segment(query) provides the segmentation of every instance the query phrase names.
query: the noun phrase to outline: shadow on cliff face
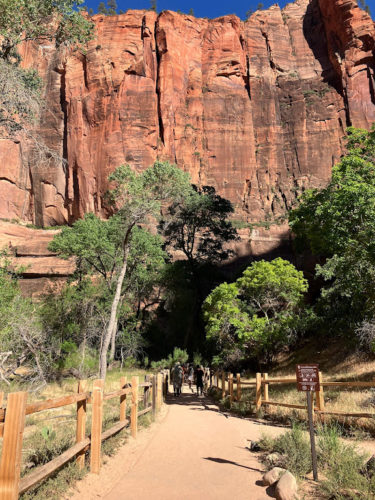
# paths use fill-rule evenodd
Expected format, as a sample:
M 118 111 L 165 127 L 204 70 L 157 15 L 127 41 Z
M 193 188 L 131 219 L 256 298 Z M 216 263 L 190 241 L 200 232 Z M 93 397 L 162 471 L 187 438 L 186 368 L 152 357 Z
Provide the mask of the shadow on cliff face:
M 321 76 L 323 81 L 334 88 L 340 95 L 343 95 L 343 91 L 342 82 L 340 76 L 336 71 L 329 57 L 328 45 L 323 21 L 318 0 L 312 0 L 307 7 L 303 22 L 303 32 L 306 40 L 315 57 L 319 62 L 322 68 Z

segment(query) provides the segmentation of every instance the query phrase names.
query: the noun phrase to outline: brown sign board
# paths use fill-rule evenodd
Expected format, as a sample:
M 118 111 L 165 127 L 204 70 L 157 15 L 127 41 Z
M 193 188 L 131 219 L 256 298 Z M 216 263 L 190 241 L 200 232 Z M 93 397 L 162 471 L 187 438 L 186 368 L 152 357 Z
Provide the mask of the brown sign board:
M 296 364 L 297 387 L 298 391 L 305 391 L 303 392 L 312 391 L 320 391 L 319 374 L 319 366 L 316 364 Z

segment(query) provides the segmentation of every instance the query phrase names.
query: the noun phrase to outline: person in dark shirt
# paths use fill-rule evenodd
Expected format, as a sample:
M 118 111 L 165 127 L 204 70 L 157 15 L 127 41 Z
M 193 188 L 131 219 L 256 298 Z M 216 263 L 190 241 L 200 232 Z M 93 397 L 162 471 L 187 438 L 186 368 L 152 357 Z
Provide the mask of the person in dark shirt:
M 197 366 L 196 375 L 197 394 L 203 395 L 204 373 L 204 371 L 202 367 L 203 366 Z

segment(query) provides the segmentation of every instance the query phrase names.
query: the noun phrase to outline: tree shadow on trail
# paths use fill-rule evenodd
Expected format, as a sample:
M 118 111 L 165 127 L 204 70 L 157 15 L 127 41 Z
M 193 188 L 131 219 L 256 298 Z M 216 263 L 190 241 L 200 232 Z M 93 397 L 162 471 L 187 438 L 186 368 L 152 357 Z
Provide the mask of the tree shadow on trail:
M 188 406 L 190 410 L 199 411 L 210 411 L 218 413 L 222 415 L 226 418 L 229 418 L 231 415 L 223 412 L 216 404 L 206 396 L 199 396 L 195 393 L 183 393 L 177 397 L 170 393 L 166 399 L 166 405 L 173 405 Z
M 261 470 L 261 469 L 249 467 L 230 460 L 220 458 L 208 457 L 204 457 L 203 456 L 204 460 L 208 460 L 214 462 L 222 464 L 228 464 L 251 470 L 257 472 L 263 473 L 264 471 Z
M 225 459 L 214 457 L 203 457 L 205 461 L 206 460 L 221 464 L 227 464 L 251 470 L 263 474 L 265 471 L 257 468 L 254 468 L 240 464 L 237 462 Z M 266 495 L 272 498 L 275 498 L 275 490 L 274 486 L 271 486 L 266 489 L 265 490 Z M 254 483 L 258 486 L 263 486 L 263 482 L 259 480 Z

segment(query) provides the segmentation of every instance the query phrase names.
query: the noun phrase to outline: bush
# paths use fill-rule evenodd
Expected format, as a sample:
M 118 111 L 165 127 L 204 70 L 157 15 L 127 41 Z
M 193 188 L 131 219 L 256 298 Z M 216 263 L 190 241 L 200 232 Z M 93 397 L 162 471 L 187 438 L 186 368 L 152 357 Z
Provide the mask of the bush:
M 375 476 L 371 477 L 364 468 L 366 456 L 352 445 L 346 443 L 341 440 L 342 431 L 339 426 L 323 426 L 318 429 L 317 451 L 319 468 L 325 478 L 319 486 L 321 497 L 331 500 L 342 500 L 346 499 L 357 500 L 373 500 L 375 496 Z M 306 432 L 300 426 L 294 425 L 292 430 L 276 438 L 271 438 L 264 435 L 258 443 L 262 451 L 271 452 L 279 452 L 282 456 L 281 466 L 286 468 L 300 478 L 311 471 L 311 455 L 309 439 Z
M 324 475 L 326 478 L 321 484 L 321 491 L 325 498 L 336 500 L 341 500 L 350 498 L 354 500 L 358 499 L 367 500 L 374 499 L 375 489 L 375 480 L 367 476 L 362 470 L 367 457 L 352 445 L 346 444 L 340 440 L 341 430 L 336 426 L 324 426 L 318 430 L 318 455 L 320 467 L 324 469 Z

